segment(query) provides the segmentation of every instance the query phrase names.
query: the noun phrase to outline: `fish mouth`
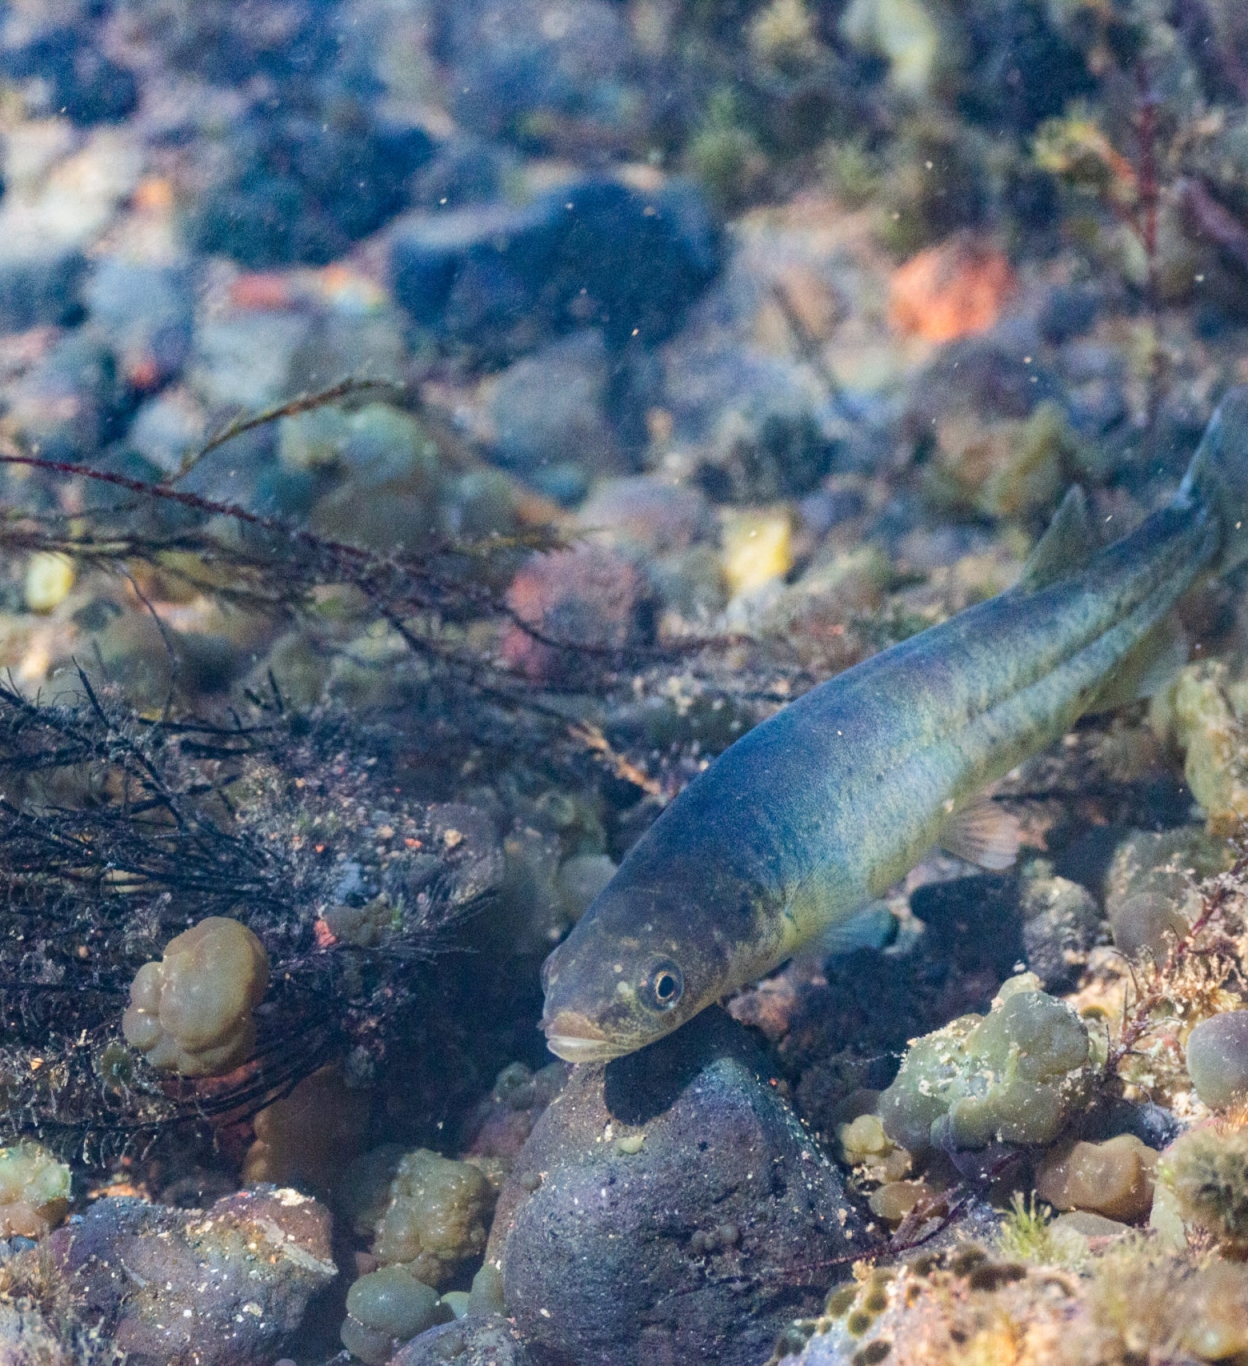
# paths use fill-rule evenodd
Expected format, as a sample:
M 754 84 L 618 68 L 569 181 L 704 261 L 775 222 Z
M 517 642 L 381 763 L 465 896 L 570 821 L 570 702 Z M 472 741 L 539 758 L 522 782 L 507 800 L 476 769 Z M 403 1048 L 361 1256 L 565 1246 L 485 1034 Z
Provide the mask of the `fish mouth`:
M 558 1057 L 572 1063 L 580 1063 L 611 1060 L 631 1050 L 609 1041 L 603 1031 L 579 1012 L 559 1011 L 551 1020 L 543 1019 L 540 1026 L 546 1034 L 547 1047 Z

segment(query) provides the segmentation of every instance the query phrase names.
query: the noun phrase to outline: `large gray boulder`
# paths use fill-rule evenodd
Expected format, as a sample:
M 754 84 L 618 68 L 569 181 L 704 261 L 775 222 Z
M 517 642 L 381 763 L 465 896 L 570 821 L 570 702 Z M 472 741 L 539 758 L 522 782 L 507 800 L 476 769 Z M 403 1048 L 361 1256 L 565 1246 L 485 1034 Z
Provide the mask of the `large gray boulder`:
M 841 1178 L 788 1106 L 753 1035 L 718 1009 L 706 1012 L 667 1039 L 629 1058 L 576 1068 L 567 1087 L 539 1119 L 503 1190 L 486 1258 L 501 1261 L 507 1310 L 537 1362 L 564 1366 L 628 1366 L 713 1361 L 722 1366 L 757 1366 L 789 1319 L 816 1311 L 830 1283 L 849 1272 L 846 1260 L 868 1243 L 858 1212 L 847 1200 Z

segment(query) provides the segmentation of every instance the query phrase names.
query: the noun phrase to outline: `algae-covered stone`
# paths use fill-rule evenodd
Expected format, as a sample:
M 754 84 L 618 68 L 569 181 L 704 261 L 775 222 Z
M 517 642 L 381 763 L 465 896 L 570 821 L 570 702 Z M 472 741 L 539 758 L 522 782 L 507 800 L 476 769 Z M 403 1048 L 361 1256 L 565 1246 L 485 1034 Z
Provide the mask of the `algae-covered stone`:
M 887 1135 L 911 1152 L 921 1152 L 932 1146 L 955 1150 L 981 1148 L 994 1141 L 1043 1145 L 1054 1140 L 1087 1094 L 1089 1039 L 1085 1026 L 1068 1006 L 1038 989 L 1038 979 L 1029 973 L 1004 982 L 988 1016 L 964 1016 L 910 1044 L 895 1082 L 880 1096 L 880 1113 Z
M 244 1158 L 243 1179 L 245 1186 L 265 1182 L 281 1185 L 303 1185 L 322 1192 L 330 1187 L 345 1165 L 357 1152 L 369 1117 L 369 1094 L 346 1086 L 340 1066 L 332 1063 L 307 1076 L 286 1096 L 260 1111 L 253 1121 L 256 1138 Z
M 407 1268 L 400 1266 L 383 1266 L 379 1270 L 362 1276 L 353 1283 L 347 1295 L 347 1318 L 341 1327 L 341 1339 L 350 1352 L 368 1366 L 384 1366 L 398 1347 L 438 1323 L 450 1320 L 450 1309 L 442 1304 L 436 1291 L 418 1280 Z
M 0 1149 L 0 1238 L 17 1236 L 36 1238 L 43 1236 L 63 1217 L 69 1206 L 71 1176 L 69 1167 L 57 1161 L 51 1152 L 32 1141 Z
M 0 1359 L 12 1366 L 71 1366 L 74 1358 L 58 1339 L 40 1309 L 32 1302 L 26 1301 L 16 1304 L 0 1301 Z
M 1191 791 L 1205 812 L 1210 834 L 1226 836 L 1240 832 L 1248 815 L 1248 736 L 1241 718 L 1248 700 L 1241 685 L 1231 685 L 1225 664 L 1201 661 L 1182 670 L 1173 694 L 1173 725 L 1175 738 L 1185 753 L 1184 773 Z
M 725 514 L 722 536 L 724 548 L 723 571 L 733 593 L 750 592 L 786 575 L 793 566 L 792 533 L 792 519 L 786 509 L 771 511 L 732 512 Z
M 1057 403 L 1046 399 L 1024 420 L 1003 419 L 988 423 L 979 414 L 959 410 L 942 419 L 937 426 L 938 457 L 929 467 L 925 490 L 938 505 L 971 509 L 993 518 L 1028 519 L 1053 508 L 1077 467 L 1078 446 Z
M 384 1264 L 402 1263 L 421 1281 L 436 1288 L 447 1284 L 464 1261 L 480 1255 L 485 1248 L 488 1225 L 496 1194 L 479 1168 L 469 1163 L 453 1161 L 423 1148 L 405 1154 L 399 1162 L 390 1186 L 389 1204 L 378 1223 L 372 1252 Z
M 889 65 L 889 81 L 899 93 L 917 100 L 925 99 L 930 93 L 941 69 L 948 59 L 948 42 L 931 6 L 920 0 L 853 0 L 839 21 L 842 38 L 855 47 L 885 59 Z
M 1185 935 L 1197 912 L 1201 900 L 1194 884 L 1201 879 L 1228 869 L 1234 854 L 1225 840 L 1213 837 L 1200 826 L 1185 826 L 1162 832 L 1133 831 L 1116 847 L 1105 882 L 1105 906 L 1117 947 L 1131 957 L 1145 950 L 1156 959 L 1164 958 L 1175 936 Z
M 1074 987 L 1087 960 L 1087 956 L 1101 929 L 1100 912 L 1092 895 L 1080 884 L 1061 877 L 1040 876 L 1024 878 L 1020 890 L 1020 906 L 1023 920 L 1022 937 L 1027 968 L 1039 977 L 1043 985 L 1052 992 L 1066 991 Z
M 1159 1179 L 1173 1193 L 1183 1222 L 1205 1230 L 1224 1248 L 1241 1259 L 1248 1250 L 1248 1130 L 1201 1124 L 1182 1135 L 1163 1153 L 1158 1170 Z
M 264 947 L 249 929 L 234 919 L 209 916 L 168 942 L 161 960 L 147 963 L 135 975 L 122 1024 L 123 1033 L 130 1046 L 145 1054 L 152 1067 L 189 1077 L 223 1075 L 244 1060 L 256 1040 L 252 1011 L 265 994 L 268 982 L 268 959 Z

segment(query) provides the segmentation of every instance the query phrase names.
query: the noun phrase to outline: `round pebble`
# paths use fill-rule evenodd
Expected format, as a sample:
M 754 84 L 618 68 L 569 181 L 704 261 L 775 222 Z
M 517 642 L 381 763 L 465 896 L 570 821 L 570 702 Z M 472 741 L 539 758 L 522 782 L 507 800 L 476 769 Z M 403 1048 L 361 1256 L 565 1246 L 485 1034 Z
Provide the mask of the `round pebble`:
M 75 578 L 74 567 L 69 558 L 59 553 L 39 552 L 31 556 L 27 564 L 24 582 L 24 596 L 27 607 L 32 611 L 41 613 L 50 612 L 64 600 L 72 589 Z
M 1232 1011 L 1217 1015 L 1198 1024 L 1189 1037 L 1186 1049 L 1186 1064 L 1197 1094 L 1204 1103 L 1214 1109 L 1222 1109 L 1248 1096 L 1248 1011 Z

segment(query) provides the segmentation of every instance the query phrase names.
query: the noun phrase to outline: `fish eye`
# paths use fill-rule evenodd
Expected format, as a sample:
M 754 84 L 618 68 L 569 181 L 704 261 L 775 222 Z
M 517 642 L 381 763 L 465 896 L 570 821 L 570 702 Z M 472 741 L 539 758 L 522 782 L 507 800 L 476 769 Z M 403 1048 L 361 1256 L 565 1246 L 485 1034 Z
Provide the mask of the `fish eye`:
M 656 959 L 649 965 L 641 983 L 640 996 L 644 1003 L 654 1010 L 663 1011 L 671 1010 L 680 1000 L 684 991 L 683 973 L 677 964 L 669 958 Z

